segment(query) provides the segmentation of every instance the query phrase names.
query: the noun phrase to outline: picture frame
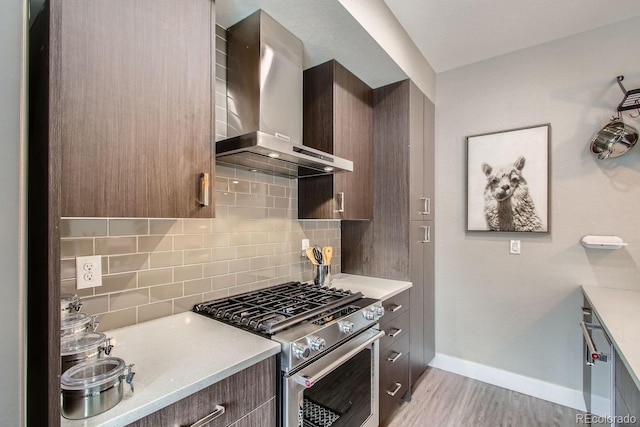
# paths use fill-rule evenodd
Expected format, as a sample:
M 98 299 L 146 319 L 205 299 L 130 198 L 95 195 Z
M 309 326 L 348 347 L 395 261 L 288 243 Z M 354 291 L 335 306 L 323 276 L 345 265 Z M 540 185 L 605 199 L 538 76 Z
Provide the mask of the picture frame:
M 466 172 L 467 177 L 466 190 L 466 204 L 467 208 L 466 225 L 466 232 L 476 232 L 549 233 L 549 195 L 550 124 L 537 125 L 466 137 Z

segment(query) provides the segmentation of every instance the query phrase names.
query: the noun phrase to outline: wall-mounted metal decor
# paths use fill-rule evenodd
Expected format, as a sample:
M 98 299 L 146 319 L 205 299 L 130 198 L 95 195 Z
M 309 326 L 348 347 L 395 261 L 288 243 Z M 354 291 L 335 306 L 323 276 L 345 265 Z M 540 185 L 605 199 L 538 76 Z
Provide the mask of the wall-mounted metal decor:
M 467 231 L 526 232 L 549 233 L 549 154 L 550 124 L 535 126 L 467 137 Z
M 640 117 L 640 89 L 634 89 L 627 91 L 621 82 L 625 79 L 621 74 L 616 80 L 624 96 L 617 109 L 617 116 L 612 117 L 609 123 L 596 132 L 591 141 L 590 146 L 590 152 L 595 155 L 597 159 L 602 160 L 621 156 L 634 147 L 638 140 L 638 132 L 634 127 L 624 123 L 622 115 L 622 111 L 637 110 L 637 115 L 629 114 L 630 118 L 636 118 Z
M 633 117 L 640 117 L 640 89 L 634 89 L 627 91 L 621 82 L 624 80 L 624 76 L 621 75 L 616 78 L 617 82 L 621 89 L 624 95 L 624 97 L 618 107 L 618 112 L 629 110 L 638 109 L 638 115 Z

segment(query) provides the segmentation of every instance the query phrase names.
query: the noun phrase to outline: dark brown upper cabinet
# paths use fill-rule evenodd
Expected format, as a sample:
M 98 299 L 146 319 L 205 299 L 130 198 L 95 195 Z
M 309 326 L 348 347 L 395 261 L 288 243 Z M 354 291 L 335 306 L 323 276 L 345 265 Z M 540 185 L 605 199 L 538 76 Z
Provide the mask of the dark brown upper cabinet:
M 373 90 L 334 59 L 304 71 L 303 80 L 303 144 L 353 161 L 353 171 L 324 176 L 304 178 L 298 180 L 298 215 L 300 219 L 343 219 L 348 220 L 373 219 L 372 164 Z
M 47 73 L 48 91 L 40 94 L 38 102 L 43 103 L 48 117 L 48 137 L 51 148 L 60 152 L 61 215 L 65 217 L 211 217 L 213 213 L 213 192 L 207 188 L 208 206 L 200 206 L 205 196 L 199 195 L 201 174 L 208 173 L 210 183 L 214 178 L 212 155 L 214 101 L 215 21 L 214 2 L 210 0 L 179 1 L 175 0 L 51 0 L 47 22 L 39 23 L 48 27 L 49 36 L 45 43 L 49 58 L 44 67 L 33 72 Z

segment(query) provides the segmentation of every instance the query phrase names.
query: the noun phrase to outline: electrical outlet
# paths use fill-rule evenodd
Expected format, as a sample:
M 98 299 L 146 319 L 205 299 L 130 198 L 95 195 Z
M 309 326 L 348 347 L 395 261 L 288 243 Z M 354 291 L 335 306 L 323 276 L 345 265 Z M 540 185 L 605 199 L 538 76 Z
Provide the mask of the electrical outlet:
M 302 239 L 301 248 L 302 251 L 304 251 L 310 246 L 310 242 L 309 239 Z
M 510 240 L 510 254 L 520 254 L 521 246 L 521 241 L 519 240 Z
M 100 286 L 102 286 L 102 263 L 100 254 L 94 256 L 76 257 L 76 285 L 77 289 L 82 289 Z

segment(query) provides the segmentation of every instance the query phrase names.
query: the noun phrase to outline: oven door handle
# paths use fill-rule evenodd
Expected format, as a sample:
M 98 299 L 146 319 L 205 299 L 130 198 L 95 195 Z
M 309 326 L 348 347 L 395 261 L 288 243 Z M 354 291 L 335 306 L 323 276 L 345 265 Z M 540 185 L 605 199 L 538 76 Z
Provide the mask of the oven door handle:
M 608 354 L 603 353 L 597 350 L 591 336 L 588 332 L 588 329 L 602 329 L 601 325 L 597 325 L 592 323 L 587 323 L 583 321 L 580 324 L 583 334 L 584 340 L 587 346 L 588 350 L 587 359 L 584 363 L 589 366 L 593 366 L 595 361 L 608 362 Z
M 365 341 L 354 348 L 343 354 L 337 359 L 318 371 L 311 374 L 306 374 L 302 371 L 292 376 L 293 380 L 298 384 L 306 388 L 309 388 L 319 381 L 338 367 L 350 359 L 362 350 L 385 335 L 385 331 L 377 331 L 377 333 Z

